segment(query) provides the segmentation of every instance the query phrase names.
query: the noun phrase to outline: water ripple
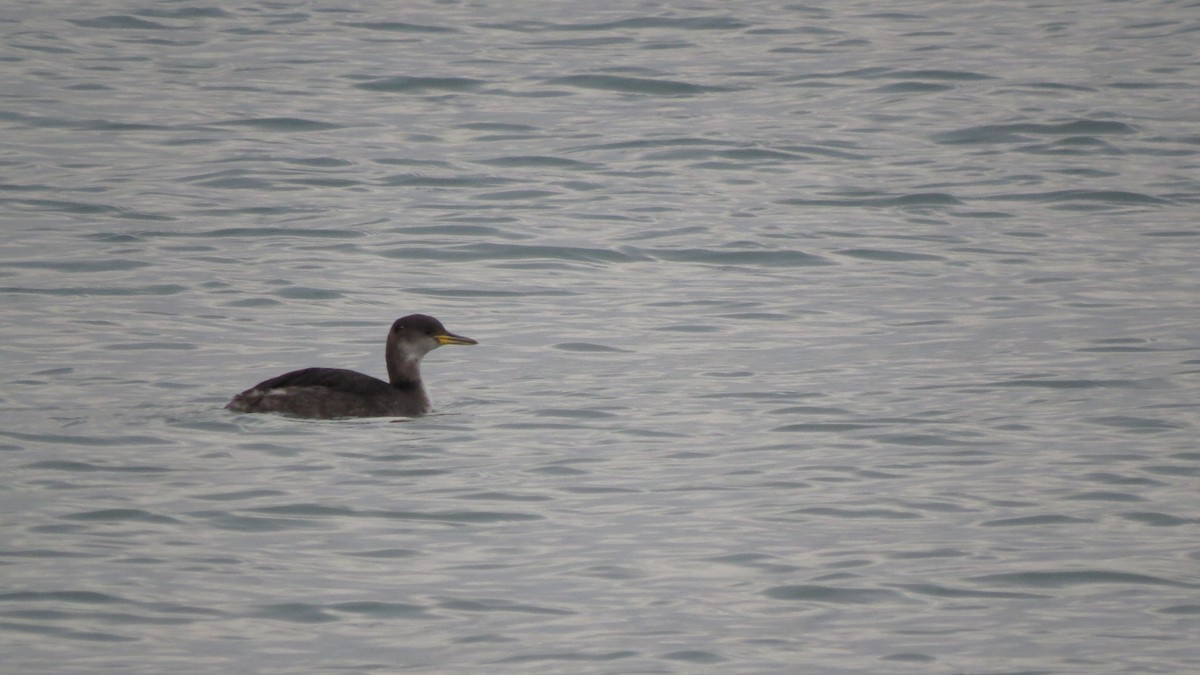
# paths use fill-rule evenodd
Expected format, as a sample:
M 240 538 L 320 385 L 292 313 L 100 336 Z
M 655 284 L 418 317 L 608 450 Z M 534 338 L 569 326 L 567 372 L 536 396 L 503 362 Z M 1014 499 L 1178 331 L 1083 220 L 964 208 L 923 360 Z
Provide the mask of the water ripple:
M 1106 570 L 1080 570 L 1076 571 L 1034 571 L 996 574 L 973 577 L 971 581 L 988 584 L 1016 586 L 1026 586 L 1044 588 L 1061 588 L 1079 585 L 1104 584 L 1165 586 L 1184 588 L 1200 588 L 1200 584 L 1190 584 L 1154 576 L 1141 574 Z
M 807 584 L 777 586 L 769 588 L 764 592 L 767 597 L 777 600 L 798 601 L 838 604 L 875 604 L 895 601 L 903 598 L 899 593 L 884 589 L 843 587 Z
M 431 91 L 464 92 L 476 90 L 483 85 L 484 81 L 470 78 L 452 77 L 395 76 L 354 84 L 357 88 L 369 91 L 388 93 L 419 93 Z
M 446 26 L 387 21 L 377 22 L 346 22 L 339 24 L 345 26 L 386 32 L 409 33 L 456 33 L 461 31 L 455 28 Z
M 982 125 L 964 128 L 935 135 L 935 139 L 944 143 L 978 144 L 985 143 L 1008 143 L 1029 141 L 1029 135 L 1041 135 L 1084 136 L 1111 134 L 1122 135 L 1135 133 L 1137 129 L 1130 124 L 1111 120 L 1092 120 L 1085 119 L 1056 124 L 1020 123 L 992 125 Z
M 340 125 L 301 118 L 289 117 L 264 117 L 262 118 L 238 118 L 212 122 L 212 126 L 231 126 L 250 127 L 260 131 L 287 132 L 325 131 L 342 128 Z
M 172 28 L 164 24 L 143 19 L 130 15 L 108 15 L 91 19 L 75 20 L 67 20 L 76 25 L 85 28 L 129 30 L 166 30 Z
M 546 80 L 550 84 L 565 85 L 578 88 L 605 90 L 633 94 L 665 96 L 687 96 L 732 91 L 729 87 L 706 85 L 700 85 L 666 79 L 644 78 L 597 74 L 595 75 L 578 75 L 559 77 Z

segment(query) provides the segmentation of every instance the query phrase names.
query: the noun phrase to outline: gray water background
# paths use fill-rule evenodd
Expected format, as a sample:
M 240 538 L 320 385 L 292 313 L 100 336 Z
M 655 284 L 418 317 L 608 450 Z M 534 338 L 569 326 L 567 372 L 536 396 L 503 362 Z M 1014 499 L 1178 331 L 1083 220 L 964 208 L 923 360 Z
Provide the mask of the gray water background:
M 6 673 L 320 672 L 771 673 L 1190 673 L 1200 671 L 1200 351 L 1200 7 L 1190 2 L 392 3 L 23 2 L 0 8 L 0 670 Z M 434 351 L 424 366 L 438 413 L 418 420 L 307 421 L 222 411 L 230 394 L 292 368 L 325 364 L 383 375 L 382 342 L 391 319 L 420 310 L 482 344 Z

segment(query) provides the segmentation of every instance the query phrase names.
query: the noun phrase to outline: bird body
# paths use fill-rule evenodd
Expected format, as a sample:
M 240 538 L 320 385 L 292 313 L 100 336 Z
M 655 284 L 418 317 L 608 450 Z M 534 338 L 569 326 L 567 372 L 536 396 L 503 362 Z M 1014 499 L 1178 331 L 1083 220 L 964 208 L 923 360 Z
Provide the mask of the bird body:
M 385 352 L 389 380 L 385 381 L 351 370 L 336 368 L 309 368 L 293 371 L 264 381 L 236 395 L 225 407 L 236 412 L 275 412 L 301 417 L 327 419 L 344 417 L 419 416 L 430 412 L 431 404 L 419 371 L 419 363 L 426 353 L 444 344 L 475 345 L 476 340 L 451 333 L 435 318 L 425 315 L 415 314 L 395 320 L 389 333 Z

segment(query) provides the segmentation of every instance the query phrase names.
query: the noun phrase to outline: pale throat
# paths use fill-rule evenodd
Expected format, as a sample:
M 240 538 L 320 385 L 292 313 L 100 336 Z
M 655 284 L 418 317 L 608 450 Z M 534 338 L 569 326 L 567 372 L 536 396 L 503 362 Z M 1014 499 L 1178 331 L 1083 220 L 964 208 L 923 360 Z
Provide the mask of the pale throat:
M 420 353 L 402 350 L 398 344 L 389 346 L 387 357 L 387 366 L 389 378 L 393 384 L 402 383 L 417 383 L 421 382 L 419 367 L 420 362 L 424 355 L 424 351 Z

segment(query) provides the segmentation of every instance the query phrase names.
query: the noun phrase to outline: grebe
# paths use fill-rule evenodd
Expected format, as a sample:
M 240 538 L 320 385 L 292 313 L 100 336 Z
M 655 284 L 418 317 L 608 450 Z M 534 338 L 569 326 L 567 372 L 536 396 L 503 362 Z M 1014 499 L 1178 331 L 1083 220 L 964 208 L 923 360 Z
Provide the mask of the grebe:
M 395 320 L 389 332 L 385 351 L 389 381 L 384 381 L 352 370 L 333 368 L 309 368 L 290 372 L 262 382 L 236 396 L 224 407 L 235 412 L 277 412 L 301 417 L 327 419 L 344 417 L 419 416 L 429 412 L 432 406 L 421 379 L 419 364 L 424 355 L 442 345 L 476 345 L 476 340 L 449 332 L 437 318 L 420 314 L 414 314 Z

